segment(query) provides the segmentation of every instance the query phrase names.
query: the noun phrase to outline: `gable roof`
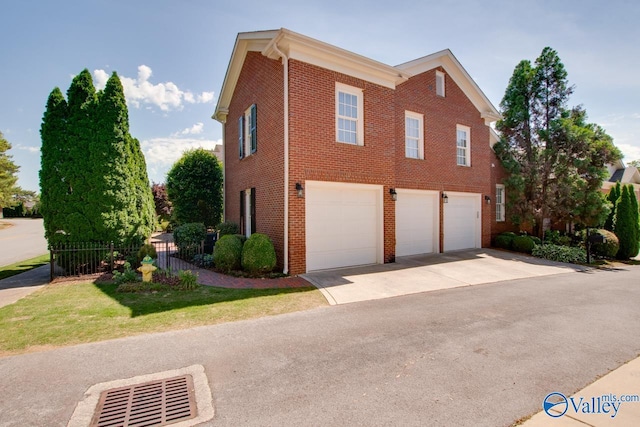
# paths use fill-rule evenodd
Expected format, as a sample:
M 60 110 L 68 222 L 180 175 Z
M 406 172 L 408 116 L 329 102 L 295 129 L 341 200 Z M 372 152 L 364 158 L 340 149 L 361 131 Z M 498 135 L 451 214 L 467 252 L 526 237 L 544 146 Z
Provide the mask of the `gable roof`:
M 629 166 L 622 169 L 617 169 L 612 175 L 608 181 L 616 183 L 614 182 L 620 181 L 622 185 L 630 183 L 635 184 L 640 184 L 640 173 L 636 167 Z
M 418 74 L 442 66 L 479 111 L 487 124 L 500 118 L 499 113 L 462 66 L 448 49 L 394 67 L 286 29 L 239 33 L 237 38 L 214 113 L 212 118 L 224 123 L 233 94 L 248 51 L 257 51 L 271 59 L 290 58 L 315 65 L 393 89 L 399 84 Z

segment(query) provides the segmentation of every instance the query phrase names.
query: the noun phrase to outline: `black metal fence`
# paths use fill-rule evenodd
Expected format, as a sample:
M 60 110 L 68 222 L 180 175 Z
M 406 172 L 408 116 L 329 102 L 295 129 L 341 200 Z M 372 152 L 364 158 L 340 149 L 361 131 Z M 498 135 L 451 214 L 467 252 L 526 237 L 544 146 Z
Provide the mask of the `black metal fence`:
M 116 246 L 113 242 L 105 243 L 85 242 L 87 243 L 71 243 L 50 247 L 50 280 L 53 281 L 57 277 L 63 277 L 104 274 L 123 269 L 125 262 L 129 262 L 132 269 L 137 269 L 140 265 L 138 252 L 141 246 L 134 246 L 124 247 Z M 199 245 L 194 245 L 188 248 L 178 248 L 172 241 L 150 241 L 156 252 L 155 265 L 166 274 L 177 274 L 178 271 L 192 269 L 198 266 L 206 266 L 207 260 L 205 256 L 205 240 Z

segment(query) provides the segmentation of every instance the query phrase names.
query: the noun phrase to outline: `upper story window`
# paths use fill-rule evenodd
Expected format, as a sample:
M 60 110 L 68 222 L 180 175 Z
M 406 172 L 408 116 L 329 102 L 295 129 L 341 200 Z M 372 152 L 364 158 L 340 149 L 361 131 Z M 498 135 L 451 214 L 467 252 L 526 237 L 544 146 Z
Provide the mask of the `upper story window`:
M 254 153 L 257 151 L 257 104 L 252 104 L 239 119 L 238 134 L 239 158 L 241 159 Z
M 423 115 L 407 111 L 405 111 L 405 155 L 407 158 L 424 159 L 423 119 Z
M 501 222 L 505 221 L 505 190 L 504 185 L 498 184 L 496 187 L 496 221 Z
M 444 97 L 445 95 L 445 76 L 444 72 L 436 71 L 436 94 L 439 96 Z
M 457 133 L 456 144 L 457 149 L 456 152 L 457 165 L 462 166 L 471 166 L 470 157 L 470 128 L 466 126 L 457 125 L 456 129 Z
M 336 83 L 336 140 L 339 142 L 357 145 L 363 145 L 364 141 L 363 102 L 363 94 L 362 89 L 357 88 L 338 83 Z

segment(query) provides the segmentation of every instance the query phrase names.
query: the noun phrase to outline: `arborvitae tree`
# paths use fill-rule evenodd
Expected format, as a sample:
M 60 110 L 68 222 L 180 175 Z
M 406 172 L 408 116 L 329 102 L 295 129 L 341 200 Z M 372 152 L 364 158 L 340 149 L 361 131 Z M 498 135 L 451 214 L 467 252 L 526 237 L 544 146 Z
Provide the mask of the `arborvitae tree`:
M 607 200 L 611 203 L 611 209 L 603 228 L 612 232 L 614 228 L 614 222 L 617 202 L 621 195 L 621 186 L 620 181 L 617 181 L 615 186 L 611 188 L 610 192 L 607 196 Z
M 208 227 L 216 226 L 220 222 L 222 213 L 222 168 L 216 156 L 210 151 L 203 149 L 189 150 L 174 164 L 168 173 L 166 185 L 168 195 L 173 205 L 173 215 L 178 224 L 197 222 L 203 223 Z
M 12 156 L 5 154 L 11 148 L 11 144 L 6 140 L 0 131 L 0 213 L 2 213 L 2 208 L 10 206 L 14 204 L 13 196 L 18 189 L 16 186 L 17 178 L 16 174 L 19 170 L 19 166 L 15 165 L 11 158 Z
M 635 237 L 632 242 L 633 243 L 631 252 L 636 256 L 640 250 L 640 214 L 639 209 L 638 202 L 633 185 L 629 184 L 627 186 L 628 188 L 631 205 L 632 219 L 633 217 L 632 223 L 634 227 Z
M 517 65 L 501 103 L 503 118 L 496 124 L 503 137 L 493 148 L 510 176 L 504 181 L 507 188 L 507 202 L 512 221 L 517 224 L 530 223 L 534 226 L 534 233 L 541 236 L 543 220 L 581 222 L 591 226 L 604 221 L 608 211 L 599 192 L 603 177 L 605 164 L 621 158 L 621 153 L 613 146 L 611 138 L 599 126 L 586 123 L 586 114 L 581 108 L 567 109 L 567 102 L 573 90 L 568 84 L 566 71 L 556 52 L 547 46 L 533 65 L 526 60 Z
M 41 211 L 44 220 L 45 236 L 50 244 L 57 244 L 65 239 L 64 235 L 57 232 L 65 229 L 67 198 L 70 193 L 70 186 L 67 176 L 69 153 L 67 130 L 67 103 L 60 89 L 56 87 L 49 96 L 40 131 L 42 143 L 41 150 L 41 168 L 39 174 L 41 193 Z
M 152 198 L 142 154 L 138 142 L 129 135 L 128 113 L 122 85 L 115 72 L 108 81 L 104 91 L 96 93 L 90 74 L 85 68 L 73 81 L 68 91 L 68 104 L 58 89 L 54 89 L 49 98 L 41 129 L 42 141 L 42 165 L 40 176 L 43 210 L 46 234 L 50 244 L 57 243 L 90 241 L 113 241 L 117 244 L 139 244 L 151 234 L 154 225 Z M 141 191 L 143 181 L 146 192 Z
M 616 214 L 614 222 L 614 232 L 617 236 L 619 240 L 620 246 L 617 256 L 620 259 L 628 259 L 637 255 L 638 251 L 637 234 L 637 225 L 634 223 L 637 216 L 633 213 L 634 205 L 631 199 L 632 194 L 629 190 L 629 186 L 623 186 L 621 195 L 617 203 L 616 210 Z

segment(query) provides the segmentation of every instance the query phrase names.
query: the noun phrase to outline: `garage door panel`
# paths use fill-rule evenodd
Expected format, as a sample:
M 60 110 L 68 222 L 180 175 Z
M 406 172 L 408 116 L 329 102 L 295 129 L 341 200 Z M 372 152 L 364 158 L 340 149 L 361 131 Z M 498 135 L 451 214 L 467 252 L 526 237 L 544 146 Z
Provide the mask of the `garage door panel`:
M 438 236 L 437 217 L 438 219 L 437 206 L 438 200 L 437 195 L 429 192 L 404 192 L 399 189 L 398 199 L 396 202 L 396 256 L 404 256 L 429 253 L 434 252 Z
M 380 187 L 368 187 L 345 184 L 321 184 L 308 182 L 306 193 L 306 254 L 308 271 L 374 263 L 378 261 L 379 245 L 379 219 L 381 214 L 379 204 Z
M 448 194 L 448 203 L 444 205 L 444 251 L 474 248 L 479 247 L 478 242 L 478 238 L 480 230 L 479 217 L 479 195 L 456 195 Z

